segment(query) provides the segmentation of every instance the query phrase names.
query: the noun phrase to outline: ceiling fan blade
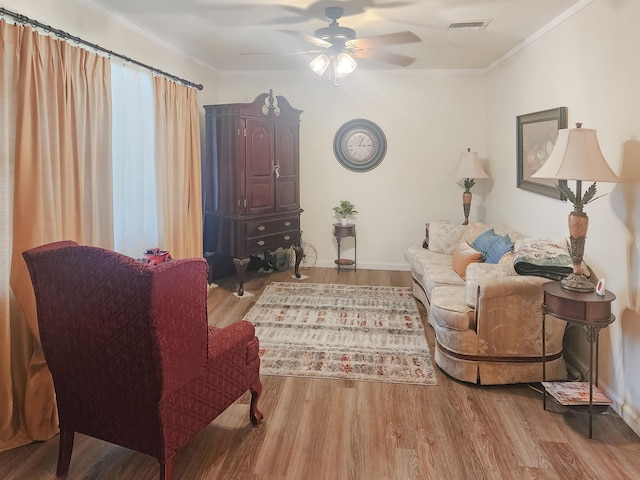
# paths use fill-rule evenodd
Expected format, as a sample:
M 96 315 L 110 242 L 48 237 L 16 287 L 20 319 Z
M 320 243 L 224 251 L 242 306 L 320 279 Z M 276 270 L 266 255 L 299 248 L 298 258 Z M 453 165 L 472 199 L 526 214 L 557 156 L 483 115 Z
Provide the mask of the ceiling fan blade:
M 369 48 L 387 45 L 414 43 L 421 42 L 421 39 L 413 33 L 408 31 L 386 34 L 374 36 L 365 37 L 347 41 L 346 44 L 351 47 L 360 48 Z
M 313 44 L 320 47 L 325 48 L 332 46 L 332 44 L 324 40 L 308 34 L 296 31 L 288 30 L 283 30 L 281 29 L 278 31 L 283 32 L 296 37 L 305 41 Z
M 293 55 L 313 53 L 320 53 L 324 50 L 302 50 L 300 51 L 277 52 L 252 52 L 240 53 L 240 55 Z
M 306 23 L 309 19 L 301 16 L 299 17 L 278 17 L 267 20 L 260 22 L 260 24 L 265 25 L 276 25 L 295 24 Z
M 415 60 L 415 58 L 394 53 L 376 50 L 370 50 L 358 50 L 352 53 L 352 56 L 358 59 L 368 59 L 382 62 L 398 66 L 405 67 L 411 65 Z

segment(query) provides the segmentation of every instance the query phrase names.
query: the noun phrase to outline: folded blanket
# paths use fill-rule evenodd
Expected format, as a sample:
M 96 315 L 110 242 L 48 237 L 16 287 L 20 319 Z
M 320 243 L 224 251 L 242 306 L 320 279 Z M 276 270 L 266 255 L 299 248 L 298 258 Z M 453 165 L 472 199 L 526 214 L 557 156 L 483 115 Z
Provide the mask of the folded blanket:
M 554 280 L 561 280 L 574 271 L 572 261 L 566 246 L 559 242 L 542 239 L 525 239 L 516 241 L 514 247 L 514 268 L 517 273 L 521 275 L 528 275 L 544 277 Z

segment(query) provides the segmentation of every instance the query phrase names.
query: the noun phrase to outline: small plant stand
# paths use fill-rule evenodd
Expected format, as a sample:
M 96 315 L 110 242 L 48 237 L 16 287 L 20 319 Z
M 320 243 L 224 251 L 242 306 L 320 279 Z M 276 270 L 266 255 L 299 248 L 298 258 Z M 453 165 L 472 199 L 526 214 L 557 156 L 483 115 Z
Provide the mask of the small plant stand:
M 337 266 L 339 275 L 341 267 L 349 266 L 353 266 L 355 272 L 357 269 L 356 265 L 357 253 L 357 244 L 355 224 L 342 225 L 341 223 L 333 224 L 334 229 L 333 233 L 337 242 L 337 249 L 338 257 L 334 262 Z M 345 259 L 341 258 L 341 240 L 347 237 L 353 237 L 354 241 L 354 259 Z

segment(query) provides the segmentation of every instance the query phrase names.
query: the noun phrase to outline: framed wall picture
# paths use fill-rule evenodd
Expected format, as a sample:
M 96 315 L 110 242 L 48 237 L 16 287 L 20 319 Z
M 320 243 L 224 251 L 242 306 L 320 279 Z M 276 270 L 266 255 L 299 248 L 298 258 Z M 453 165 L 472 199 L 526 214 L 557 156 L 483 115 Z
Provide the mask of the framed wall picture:
M 532 179 L 531 177 L 544 163 L 550 155 L 558 135 L 558 129 L 567 128 L 567 106 L 553 109 L 517 116 L 517 187 L 526 190 L 562 200 L 567 199 L 556 186 L 556 181 L 552 179 Z M 567 181 L 559 181 L 563 184 Z

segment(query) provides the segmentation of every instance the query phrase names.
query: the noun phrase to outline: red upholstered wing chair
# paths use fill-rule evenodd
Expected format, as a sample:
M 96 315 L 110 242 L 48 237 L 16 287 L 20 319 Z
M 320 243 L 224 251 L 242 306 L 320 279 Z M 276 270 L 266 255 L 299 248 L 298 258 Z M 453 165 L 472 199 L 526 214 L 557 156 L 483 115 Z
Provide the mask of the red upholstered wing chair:
M 250 421 L 258 425 L 263 419 L 256 406 L 262 389 L 259 374 L 258 340 L 250 323 L 241 320 L 221 330 L 207 325 L 207 262 L 203 259 L 184 259 L 152 266 L 115 252 L 65 241 L 37 247 L 23 253 L 35 291 L 40 336 L 45 357 L 53 377 L 59 414 L 60 442 L 57 475 L 65 475 L 69 468 L 75 431 L 132 449 L 157 458 L 160 464 L 160 479 L 172 479 L 176 452 L 245 392 L 251 390 Z

